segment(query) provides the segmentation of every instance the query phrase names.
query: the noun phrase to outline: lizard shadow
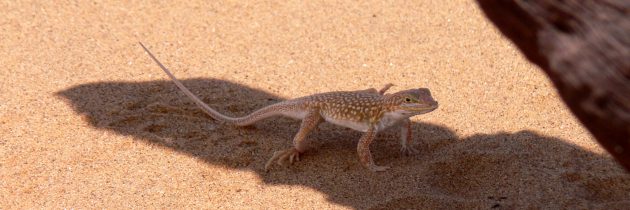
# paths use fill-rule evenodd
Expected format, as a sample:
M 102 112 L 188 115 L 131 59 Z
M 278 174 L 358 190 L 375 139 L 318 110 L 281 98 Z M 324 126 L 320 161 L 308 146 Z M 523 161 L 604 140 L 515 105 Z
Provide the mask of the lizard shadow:
M 287 168 L 275 166 L 269 173 L 263 170 L 265 162 L 275 151 L 289 147 L 300 123 L 284 118 L 271 118 L 255 124 L 256 129 L 236 127 L 219 123 L 206 115 L 169 81 L 152 81 L 147 82 L 104 82 L 79 85 L 56 93 L 94 127 L 133 136 L 140 141 L 172 149 L 208 163 L 257 172 L 265 183 L 273 185 L 298 185 L 310 187 L 324 193 L 331 202 L 355 208 L 397 209 L 439 205 L 446 208 L 545 207 L 620 207 L 630 205 L 630 178 L 609 156 L 593 153 L 554 137 L 545 136 L 532 131 L 524 131 L 513 133 L 479 134 L 461 139 L 450 128 L 428 123 L 414 122 L 412 126 L 420 154 L 410 157 L 402 157 L 399 152 L 397 132 L 390 131 L 381 133 L 372 148 L 376 164 L 392 166 L 386 173 L 373 173 L 359 166 L 356 154 L 356 144 L 361 134 L 344 128 L 324 124 L 309 136 L 312 149 L 308 150 L 299 163 Z M 236 115 L 243 115 L 263 106 L 284 100 L 269 93 L 227 81 L 211 79 L 191 79 L 181 81 L 204 101 L 221 112 Z

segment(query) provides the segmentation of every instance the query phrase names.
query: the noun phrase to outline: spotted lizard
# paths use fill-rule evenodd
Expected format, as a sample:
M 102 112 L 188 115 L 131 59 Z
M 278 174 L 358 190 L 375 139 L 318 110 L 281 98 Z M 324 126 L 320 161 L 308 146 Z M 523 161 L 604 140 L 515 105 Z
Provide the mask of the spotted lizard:
M 421 88 L 405 90 L 390 94 L 384 94 L 393 84 L 387 84 L 378 91 L 373 88 L 355 91 L 340 91 L 321 93 L 283 101 L 259 109 L 243 117 L 232 117 L 222 114 L 211 108 L 191 92 L 141 43 L 142 47 L 156 64 L 168 75 L 178 88 L 182 91 L 210 116 L 214 119 L 239 126 L 247 126 L 267 118 L 275 116 L 283 116 L 301 120 L 301 125 L 293 140 L 293 147 L 284 150 L 276 151 L 265 165 L 265 170 L 269 169 L 274 162 L 282 166 L 288 160 L 291 164 L 299 160 L 300 156 L 306 149 L 306 136 L 322 122 L 326 122 L 364 132 L 358 143 L 357 150 L 360 162 L 365 167 L 372 171 L 385 171 L 390 167 L 375 165 L 369 147 L 377 133 L 391 127 L 400 127 L 401 135 L 401 153 L 406 154 L 412 154 L 418 151 L 411 146 L 412 141 L 411 122 L 409 118 L 418 115 L 427 113 L 437 109 L 438 105 L 427 88 Z

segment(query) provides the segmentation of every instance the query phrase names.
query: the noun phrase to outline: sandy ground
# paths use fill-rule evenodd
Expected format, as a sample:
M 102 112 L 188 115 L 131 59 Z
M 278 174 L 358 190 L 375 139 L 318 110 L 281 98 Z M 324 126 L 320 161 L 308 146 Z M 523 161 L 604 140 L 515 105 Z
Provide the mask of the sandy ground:
M 138 1 L 119 3 L 92 2 L 0 1 L 0 64 L 0 200 L 0 209 L 34 208 L 252 208 L 271 207 L 287 209 L 354 208 L 361 209 L 432 208 L 583 208 L 620 209 L 630 206 L 630 177 L 612 160 L 568 111 L 545 76 L 525 59 L 484 17 L 474 3 L 468 0 L 391 2 L 375 1 L 365 3 L 304 1 L 243 3 L 239 1 L 177 3 Z M 397 132 L 382 132 L 372 149 L 376 164 L 392 166 L 388 172 L 371 173 L 359 165 L 355 147 L 360 133 L 326 124 L 310 136 L 310 149 L 298 164 L 286 168 L 277 166 L 267 173 L 262 168 L 274 151 L 289 147 L 300 122 L 279 118 L 266 120 L 251 128 L 238 128 L 215 121 L 205 115 L 175 87 L 142 50 L 137 41 L 143 41 L 191 89 L 205 101 L 222 112 L 241 115 L 277 101 L 325 91 L 365 89 L 395 82 L 393 91 L 419 87 L 429 87 L 442 106 L 434 112 L 413 118 L 413 131 L 420 154 L 410 157 L 400 156 Z

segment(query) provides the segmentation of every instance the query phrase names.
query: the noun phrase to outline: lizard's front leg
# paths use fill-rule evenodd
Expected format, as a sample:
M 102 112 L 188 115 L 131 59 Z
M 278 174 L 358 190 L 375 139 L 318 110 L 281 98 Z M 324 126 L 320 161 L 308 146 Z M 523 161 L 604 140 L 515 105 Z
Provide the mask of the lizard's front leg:
M 375 137 L 376 135 L 376 129 L 374 125 L 370 125 L 368 129 L 364 134 L 359 141 L 357 148 L 357 150 L 360 161 L 364 166 L 372 171 L 384 171 L 388 169 L 390 167 L 384 166 L 378 166 L 374 164 L 370 150 L 370 145 Z
M 362 91 L 364 91 L 370 93 L 378 94 L 380 95 L 384 95 L 386 91 L 390 89 L 393 86 L 395 86 L 391 83 L 387 83 L 389 84 L 385 84 L 381 89 L 377 91 L 375 88 L 370 88 Z
M 404 155 L 410 155 L 418 153 L 418 152 L 419 151 L 412 147 L 413 141 L 412 137 L 411 122 L 409 119 L 406 119 L 401 126 L 400 141 L 401 139 L 401 153 Z
M 280 151 L 276 151 L 272 157 L 268 161 L 265 166 L 265 170 L 268 170 L 275 160 L 279 165 L 283 165 L 283 161 L 288 159 L 291 164 L 295 161 L 299 161 L 299 155 L 304 152 L 307 146 L 306 143 L 306 139 L 307 135 L 321 123 L 323 119 L 317 110 L 311 110 L 303 119 L 300 128 L 293 140 L 293 146 L 292 148 Z

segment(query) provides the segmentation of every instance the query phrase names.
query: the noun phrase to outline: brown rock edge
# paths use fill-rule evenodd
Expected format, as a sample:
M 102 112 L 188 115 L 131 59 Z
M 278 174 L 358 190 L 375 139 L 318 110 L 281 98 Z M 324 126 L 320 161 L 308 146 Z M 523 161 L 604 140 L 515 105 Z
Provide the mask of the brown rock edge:
M 567 0 L 563 1 L 551 0 L 476 0 L 486 15 L 525 55 L 529 60 L 541 67 L 550 78 L 568 107 L 594 136 L 626 169 L 630 172 L 630 0 Z

